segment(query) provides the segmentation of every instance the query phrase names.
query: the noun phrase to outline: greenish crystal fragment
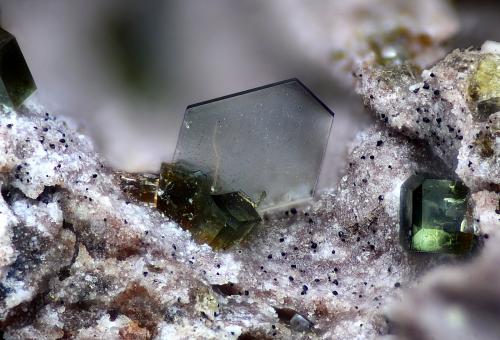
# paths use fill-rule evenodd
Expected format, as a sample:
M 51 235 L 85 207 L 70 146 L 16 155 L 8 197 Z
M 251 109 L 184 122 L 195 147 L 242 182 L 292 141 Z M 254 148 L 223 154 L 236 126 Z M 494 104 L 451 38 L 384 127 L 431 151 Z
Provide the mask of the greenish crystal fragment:
M 492 114 L 498 112 L 500 112 L 500 97 L 494 97 L 489 99 L 481 101 L 477 104 L 478 112 L 480 116 L 487 117 Z
M 479 119 L 483 121 L 487 119 L 490 114 L 497 112 L 500 107 L 500 56 L 495 54 L 487 54 L 481 58 L 477 64 L 476 71 L 471 76 L 469 80 L 468 90 L 469 98 L 473 112 L 476 112 Z
M 238 241 L 248 234 L 249 231 L 261 220 L 256 210 L 256 206 L 247 195 L 241 192 L 227 193 L 229 194 L 212 195 L 212 198 L 216 204 L 225 214 L 225 225 L 219 232 L 216 238 L 212 241 L 211 245 L 216 248 L 225 248 Z
M 470 96 L 478 102 L 492 98 L 500 97 L 500 56 L 493 54 L 487 54 L 479 61 L 476 72 L 473 74 L 469 87 Z
M 217 249 L 225 249 L 240 241 L 251 229 L 262 220 L 256 210 L 256 205 L 244 192 L 231 192 L 216 195 L 212 193 L 209 176 L 201 172 L 176 163 L 162 163 L 159 175 L 143 174 L 122 174 L 121 181 L 123 190 L 140 201 L 149 203 L 170 218 L 178 223 L 184 228 L 190 231 L 195 239 L 202 243 L 206 243 Z
M 29 69 L 18 44 L 14 36 L 8 32 L 0 28 L 0 103 L 14 108 L 20 106 L 23 102 L 36 88 L 35 84 Z
M 409 178 L 403 185 L 401 191 L 401 205 L 400 209 L 401 225 L 401 238 L 403 245 L 410 250 L 418 252 L 460 254 L 465 254 L 471 251 L 474 238 L 473 230 L 468 220 L 469 189 L 461 182 L 453 180 L 429 178 L 425 176 L 416 175 Z

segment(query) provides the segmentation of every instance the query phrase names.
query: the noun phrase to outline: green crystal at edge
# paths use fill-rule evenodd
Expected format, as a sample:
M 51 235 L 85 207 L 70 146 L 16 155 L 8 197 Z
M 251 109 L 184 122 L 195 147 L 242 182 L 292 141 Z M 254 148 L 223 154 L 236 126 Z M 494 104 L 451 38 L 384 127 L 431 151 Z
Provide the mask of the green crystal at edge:
M 403 185 L 401 191 L 401 238 L 403 245 L 408 249 L 416 252 L 435 253 L 462 254 L 469 253 L 472 247 L 474 236 L 472 229 L 467 219 L 469 191 L 462 182 L 453 180 L 428 178 L 416 175 L 408 179 Z
M 30 71 L 17 42 L 14 36 L 8 32 L 0 28 L 0 103 L 13 108 L 20 106 L 26 98 L 30 96 L 35 91 L 36 87 Z

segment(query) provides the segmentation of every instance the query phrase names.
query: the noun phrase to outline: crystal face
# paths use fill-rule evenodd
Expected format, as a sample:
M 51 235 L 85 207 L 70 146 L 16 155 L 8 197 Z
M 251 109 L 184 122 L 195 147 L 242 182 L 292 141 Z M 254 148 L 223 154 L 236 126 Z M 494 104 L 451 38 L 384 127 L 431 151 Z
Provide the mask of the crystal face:
M 186 110 L 174 157 L 175 162 L 181 161 L 210 176 L 210 189 L 214 194 L 244 191 L 253 202 L 260 202 L 259 209 L 265 209 L 311 198 L 314 193 L 334 114 L 298 80 L 294 79 L 189 106 Z
M 180 164 L 171 164 L 163 163 L 159 175 L 143 174 L 129 174 L 121 176 L 122 189 L 140 201 L 149 203 L 170 218 L 192 233 L 193 237 L 200 242 L 208 244 L 217 249 L 225 249 L 239 241 L 256 225 L 262 220 L 256 210 L 256 205 L 242 192 L 233 192 L 222 194 L 212 194 L 210 184 L 209 177 L 201 172 L 191 170 Z
M 468 222 L 468 209 L 469 191 L 462 182 L 451 180 L 430 178 L 426 176 L 414 175 L 405 182 L 401 189 L 401 202 L 400 213 L 401 225 L 400 235 L 403 246 L 408 249 L 418 252 L 437 253 L 464 254 L 470 252 L 474 238 L 472 228 Z
M 36 88 L 35 84 L 29 69 L 20 49 L 15 37 L 8 32 L 0 28 L 0 103 L 14 108 L 19 106 Z
M 487 119 L 490 114 L 498 112 L 500 109 L 500 56 L 493 54 L 486 54 L 479 62 L 475 73 L 470 77 L 468 90 L 469 96 L 473 103 L 477 103 L 477 112 L 479 119 L 483 121 Z

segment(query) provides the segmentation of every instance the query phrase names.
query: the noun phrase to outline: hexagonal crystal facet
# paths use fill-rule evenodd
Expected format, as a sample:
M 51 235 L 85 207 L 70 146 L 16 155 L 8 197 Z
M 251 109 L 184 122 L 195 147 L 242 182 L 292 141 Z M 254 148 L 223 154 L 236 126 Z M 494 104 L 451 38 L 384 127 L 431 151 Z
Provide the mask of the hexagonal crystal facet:
M 470 252 L 473 243 L 474 235 L 467 217 L 469 195 L 469 191 L 462 182 L 453 180 L 429 178 L 425 176 L 416 175 L 409 178 L 403 185 L 401 191 L 400 224 L 401 231 L 400 235 L 403 245 L 408 249 L 419 252 L 463 254 Z
M 36 88 L 35 84 L 29 69 L 20 49 L 15 37 L 8 32 L 0 28 L 0 103 L 14 108 L 19 106 Z
M 190 106 L 186 110 L 174 157 L 174 162 L 181 162 L 208 175 L 211 180 L 211 189 L 213 193 L 244 192 L 254 202 L 258 202 L 261 210 L 311 198 L 314 192 L 328 138 L 334 114 L 309 90 L 299 80 L 293 79 Z

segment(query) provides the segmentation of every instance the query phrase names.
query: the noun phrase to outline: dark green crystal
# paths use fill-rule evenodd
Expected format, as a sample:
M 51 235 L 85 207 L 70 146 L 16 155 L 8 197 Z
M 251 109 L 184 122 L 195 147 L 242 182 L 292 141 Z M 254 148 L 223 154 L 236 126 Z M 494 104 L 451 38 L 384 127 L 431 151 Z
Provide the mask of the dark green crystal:
M 216 204 L 225 214 L 225 224 L 211 244 L 214 248 L 226 248 L 241 239 L 261 220 L 259 215 L 256 210 L 256 206 L 244 192 L 233 192 L 231 193 L 216 195 L 212 195 L 212 198 Z
M 256 210 L 256 205 L 243 192 L 233 192 L 213 195 L 211 188 L 211 180 L 207 175 L 199 171 L 194 171 L 182 165 L 163 163 L 161 167 L 159 175 L 143 174 L 125 174 L 121 176 L 122 189 L 141 201 L 150 203 L 160 211 L 192 233 L 193 237 L 200 242 L 207 243 L 216 249 L 225 249 L 241 240 L 261 219 Z
M 18 44 L 14 36 L 8 32 L 0 28 L 0 103 L 15 108 L 20 106 L 23 102 L 36 88 L 35 84 L 29 69 Z
M 453 180 L 431 178 L 416 175 L 409 178 L 403 185 L 401 191 L 401 239 L 403 244 L 407 249 L 418 252 L 435 253 L 464 254 L 470 252 L 473 243 L 474 235 L 468 219 L 468 210 L 469 190 L 462 182 Z

